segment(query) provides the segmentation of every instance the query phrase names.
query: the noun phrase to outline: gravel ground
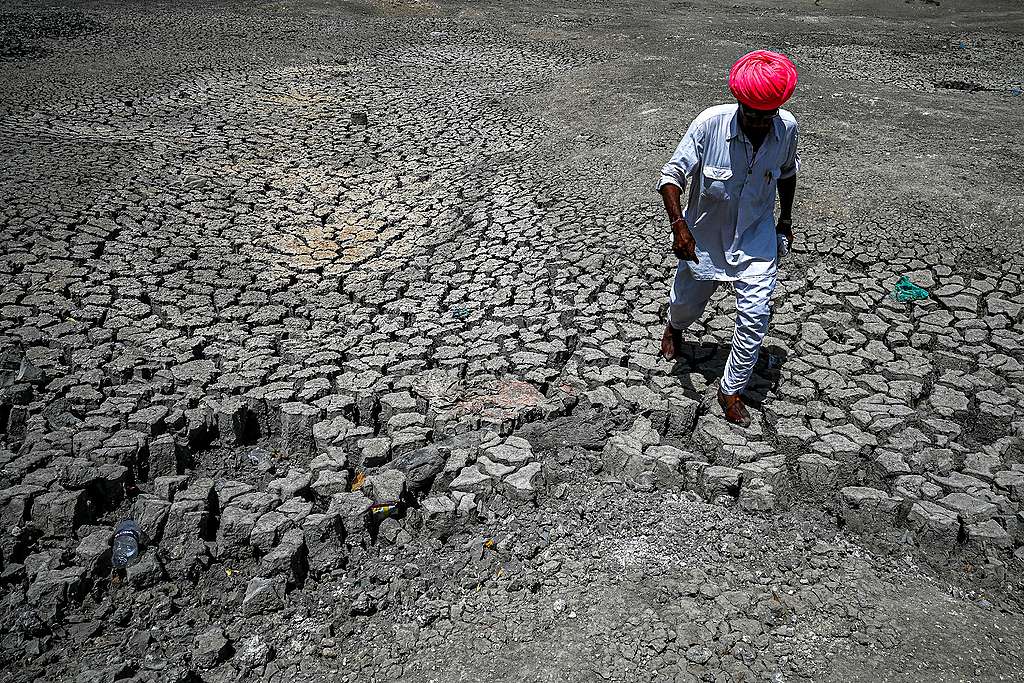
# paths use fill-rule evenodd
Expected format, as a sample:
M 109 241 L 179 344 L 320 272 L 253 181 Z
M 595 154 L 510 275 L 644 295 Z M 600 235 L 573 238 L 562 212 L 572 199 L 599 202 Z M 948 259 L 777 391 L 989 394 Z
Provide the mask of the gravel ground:
M 0 17 L 0 681 L 849 681 L 1021 681 L 1024 547 L 1024 255 L 1024 160 L 1019 138 L 1024 15 L 1016 2 L 689 2 L 622 3 L 311 2 L 5 3 Z M 654 180 L 694 114 L 727 98 L 726 69 L 740 54 L 760 46 L 790 54 L 802 76 L 790 108 L 802 124 L 795 252 L 785 261 L 768 341 L 750 391 L 757 419 L 747 431 L 726 424 L 712 398 L 731 340 L 732 300 L 721 290 L 676 364 L 656 358 L 673 258 Z M 111 568 L 110 534 L 128 516 L 147 534 L 140 561 L 125 570 Z M 930 291 L 928 299 L 899 303 L 890 295 L 902 275 Z

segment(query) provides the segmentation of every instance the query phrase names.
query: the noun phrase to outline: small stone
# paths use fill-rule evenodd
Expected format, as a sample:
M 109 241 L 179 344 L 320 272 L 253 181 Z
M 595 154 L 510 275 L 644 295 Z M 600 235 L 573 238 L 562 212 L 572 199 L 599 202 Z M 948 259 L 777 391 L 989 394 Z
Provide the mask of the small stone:
M 421 504 L 420 511 L 423 528 L 427 533 L 435 538 L 445 540 L 451 535 L 454 529 L 456 516 L 456 502 L 446 495 L 436 495 L 424 499 Z
M 511 498 L 522 501 L 535 501 L 538 491 L 544 484 L 543 465 L 539 462 L 530 462 L 506 477 L 502 483 L 503 491 Z
M 920 501 L 913 504 L 907 515 L 907 526 L 914 531 L 919 543 L 926 552 L 947 554 L 951 553 L 957 543 L 960 525 L 957 513 L 934 503 L 929 501 Z
M 965 525 L 968 542 L 983 550 L 987 547 L 994 547 L 1000 549 L 1013 548 L 1013 539 L 999 523 L 993 519 L 983 521 Z
M 170 475 L 156 478 L 154 482 L 154 493 L 160 498 L 172 502 L 178 492 L 186 488 L 188 481 L 188 477 L 183 475 Z
M 773 487 L 762 479 L 756 478 L 749 481 L 745 480 L 739 494 L 738 501 L 740 508 L 749 513 L 764 513 L 772 511 L 775 506 L 775 496 Z
M 28 603 L 36 607 L 41 618 L 46 622 L 51 624 L 61 619 L 66 608 L 79 599 L 83 580 L 85 576 L 85 569 L 81 567 L 72 567 L 64 569 L 48 569 L 40 570 L 35 576 L 25 595 Z
M 685 654 L 687 660 L 696 664 L 701 665 L 705 664 L 712 658 L 713 654 L 708 648 L 702 645 L 693 645 L 688 648 Z
M 816 496 L 823 497 L 830 495 L 835 489 L 839 467 L 839 463 L 832 459 L 814 454 L 805 454 L 798 457 L 797 462 L 797 470 L 800 483 Z
M 404 472 L 394 469 L 387 469 L 379 473 L 366 476 L 363 491 L 376 503 L 393 503 L 401 501 L 405 492 L 406 484 L 406 478 Z
M 317 476 L 316 481 L 312 484 L 311 488 L 318 499 L 325 501 L 330 500 L 335 494 L 344 492 L 348 490 L 349 482 L 348 471 L 338 471 L 322 470 Z
M 127 582 L 138 589 L 156 586 L 166 578 L 166 573 L 157 551 L 153 549 L 142 554 L 137 562 L 126 569 Z
M 520 467 L 533 459 L 532 447 L 527 440 L 517 437 L 509 437 L 502 444 L 485 449 L 484 455 L 492 461 L 513 467 Z
M 333 514 L 339 516 L 342 522 L 346 535 L 347 542 L 351 544 L 358 539 L 363 539 L 366 532 L 370 509 L 374 502 L 360 491 L 349 492 L 336 494 L 332 498 L 327 514 Z
M 463 468 L 455 479 L 451 482 L 450 487 L 452 490 L 461 492 L 486 494 L 492 491 L 493 487 L 493 479 L 482 471 L 477 465 L 471 465 Z
M 311 473 L 307 470 L 301 469 L 290 469 L 288 473 L 283 477 L 271 481 L 267 486 L 267 492 L 277 496 L 281 501 L 287 501 L 299 495 L 309 487 L 312 478 Z
M 837 495 L 838 503 L 838 514 L 850 530 L 856 533 L 877 532 L 892 528 L 895 524 L 900 505 L 899 499 L 881 490 L 865 487 L 850 486 L 842 488 Z
M 393 546 L 400 547 L 407 545 L 412 539 L 411 535 L 406 532 L 400 523 L 394 517 L 388 517 L 383 519 L 378 528 L 378 537 Z
M 222 629 L 218 627 L 213 627 L 196 636 L 193 641 L 192 658 L 193 663 L 200 669 L 210 669 L 229 657 L 231 650 L 230 644 Z
M 266 642 L 263 636 L 257 634 L 250 636 L 242 641 L 238 648 L 238 653 L 235 661 L 239 666 L 249 670 L 259 669 L 271 661 L 274 655 L 274 648 Z
M 941 498 L 936 501 L 939 505 L 956 511 L 965 524 L 971 524 L 991 519 L 998 513 L 998 506 L 969 494 L 956 492 Z
M 91 506 L 84 490 L 75 491 L 53 491 L 39 495 L 34 499 L 32 507 L 32 522 L 44 535 L 52 537 L 65 537 L 72 536 L 76 528 L 88 521 L 91 515 Z
M 359 460 L 356 464 L 365 467 L 376 467 L 387 464 L 392 458 L 392 440 L 383 436 L 378 438 L 372 438 L 362 439 L 358 442 L 359 456 Z
M 290 458 L 304 458 L 312 454 L 314 441 L 313 434 L 313 425 L 318 421 L 320 412 L 317 407 L 298 402 L 287 402 L 280 405 L 281 425 L 281 443 L 283 452 Z
M 108 528 L 92 532 L 80 541 L 75 551 L 77 563 L 85 567 L 88 572 L 93 575 L 99 575 L 109 571 L 111 559 L 111 544 L 112 530 Z
M 261 553 L 268 553 L 279 541 L 287 530 L 291 529 L 296 524 L 289 516 L 275 510 L 266 513 L 259 517 L 250 534 L 249 544 Z
M 493 461 L 486 456 L 481 456 L 477 461 L 478 466 L 482 472 L 496 480 L 500 480 L 504 478 L 514 471 L 515 467 Z
M 444 470 L 446 461 L 445 457 L 435 445 L 418 449 L 400 455 L 391 462 L 391 467 L 400 471 L 405 475 L 407 487 L 414 491 L 426 491 L 431 485 L 435 477 Z
M 248 582 L 242 604 L 243 613 L 247 616 L 267 614 L 278 611 L 284 607 L 283 588 L 276 580 L 261 577 L 254 577 Z
M 149 443 L 149 465 L 148 478 L 153 481 L 158 477 L 179 475 L 178 446 L 171 434 L 163 434 Z
M 193 360 L 175 366 L 171 368 L 172 376 L 179 385 L 188 385 L 193 384 L 205 387 L 216 373 L 216 366 L 214 362 L 210 360 Z
M 335 514 L 311 514 L 301 523 L 307 549 L 307 559 L 309 570 L 315 575 L 321 575 L 340 565 L 343 559 L 343 548 L 342 541 L 344 532 L 340 516 Z
M 714 465 L 703 468 L 699 481 L 699 490 L 706 501 L 713 502 L 726 502 L 735 499 L 739 493 L 740 488 L 741 474 L 740 470 L 734 468 Z
M 283 577 L 287 587 L 301 586 L 305 582 L 307 566 L 304 532 L 300 529 L 292 529 L 284 533 L 279 543 L 262 558 L 259 567 L 259 574 L 266 578 Z

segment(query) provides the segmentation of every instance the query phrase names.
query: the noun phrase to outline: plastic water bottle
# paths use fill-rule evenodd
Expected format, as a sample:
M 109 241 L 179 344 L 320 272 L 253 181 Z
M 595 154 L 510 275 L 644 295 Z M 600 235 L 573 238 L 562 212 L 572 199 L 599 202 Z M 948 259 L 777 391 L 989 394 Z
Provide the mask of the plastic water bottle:
M 116 528 L 113 536 L 112 563 L 115 568 L 124 568 L 134 564 L 139 560 L 141 541 L 143 534 L 137 523 L 132 520 L 124 520 Z
M 790 243 L 788 238 L 784 235 L 780 233 L 777 233 L 778 254 L 780 258 L 787 256 L 790 252 Z

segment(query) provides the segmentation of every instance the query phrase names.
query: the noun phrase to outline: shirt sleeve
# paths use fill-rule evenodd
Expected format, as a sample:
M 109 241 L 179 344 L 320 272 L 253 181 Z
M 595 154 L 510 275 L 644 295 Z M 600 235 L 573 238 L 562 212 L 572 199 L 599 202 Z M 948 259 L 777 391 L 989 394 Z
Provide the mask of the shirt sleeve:
M 780 179 L 792 177 L 798 173 L 800 166 L 800 160 L 798 150 L 798 129 L 795 123 L 792 130 L 791 143 L 787 157 L 780 170 Z
M 695 120 L 687 130 L 668 163 L 663 166 L 657 187 L 659 191 L 665 184 L 674 184 L 682 190 L 686 188 L 686 177 L 691 175 L 699 163 L 703 154 L 704 136 L 704 126 L 702 121 Z

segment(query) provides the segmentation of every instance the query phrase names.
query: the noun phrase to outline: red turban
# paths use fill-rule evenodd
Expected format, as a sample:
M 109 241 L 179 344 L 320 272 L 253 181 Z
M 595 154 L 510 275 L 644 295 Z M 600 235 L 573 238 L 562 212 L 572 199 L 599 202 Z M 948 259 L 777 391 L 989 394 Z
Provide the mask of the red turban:
M 770 111 L 780 107 L 791 97 L 797 82 L 797 72 L 792 62 L 782 54 L 764 50 L 757 50 L 744 55 L 732 66 L 728 81 L 730 90 L 739 102 L 753 109 Z

